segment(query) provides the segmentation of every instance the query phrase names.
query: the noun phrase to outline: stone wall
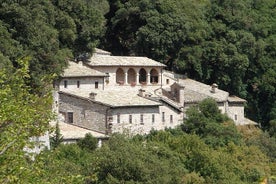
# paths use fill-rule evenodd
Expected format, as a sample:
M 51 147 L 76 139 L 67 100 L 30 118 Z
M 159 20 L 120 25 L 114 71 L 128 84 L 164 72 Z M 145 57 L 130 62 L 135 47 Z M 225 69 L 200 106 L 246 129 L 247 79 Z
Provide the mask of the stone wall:
M 233 119 L 236 125 L 243 125 L 244 123 L 244 104 L 242 103 L 230 103 L 229 101 L 228 105 L 228 109 L 227 114 L 231 119 Z
M 164 105 L 163 106 L 149 107 L 125 107 L 117 108 L 112 110 L 112 132 L 117 132 L 122 133 L 124 132 L 132 134 L 145 134 L 149 133 L 153 129 L 158 130 L 162 130 L 166 128 L 172 128 L 178 125 L 183 122 L 183 114 L 176 110 L 168 106 Z M 130 124 L 130 114 L 132 121 Z M 164 114 L 164 120 L 163 117 L 163 112 Z
M 106 132 L 106 117 L 107 110 L 109 107 L 90 101 L 86 99 L 82 99 L 77 97 L 65 94 L 60 94 L 59 108 L 59 112 L 64 116 L 65 122 L 69 122 L 68 112 L 69 113 L 73 113 L 73 124 L 78 126 L 87 128 L 92 130 L 97 131 L 104 133 Z
M 104 88 L 104 78 L 102 77 L 83 77 L 81 78 L 66 78 L 62 79 L 59 83 L 59 89 L 62 91 L 68 91 L 72 90 L 77 91 L 84 91 L 99 90 L 103 90 Z M 67 86 L 65 89 L 64 81 L 67 81 Z M 96 88 L 96 81 L 98 84 L 98 88 Z M 79 82 L 79 87 L 78 85 Z

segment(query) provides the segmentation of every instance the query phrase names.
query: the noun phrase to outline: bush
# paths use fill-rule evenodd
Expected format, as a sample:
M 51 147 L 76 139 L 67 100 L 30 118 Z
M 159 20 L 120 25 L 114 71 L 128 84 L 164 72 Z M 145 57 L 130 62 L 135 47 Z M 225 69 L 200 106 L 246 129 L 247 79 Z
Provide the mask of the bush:
M 98 142 L 97 138 L 93 137 L 89 132 L 88 134 L 86 134 L 84 138 L 79 140 L 77 143 L 78 146 L 82 149 L 84 149 L 88 151 L 94 151 L 97 147 Z

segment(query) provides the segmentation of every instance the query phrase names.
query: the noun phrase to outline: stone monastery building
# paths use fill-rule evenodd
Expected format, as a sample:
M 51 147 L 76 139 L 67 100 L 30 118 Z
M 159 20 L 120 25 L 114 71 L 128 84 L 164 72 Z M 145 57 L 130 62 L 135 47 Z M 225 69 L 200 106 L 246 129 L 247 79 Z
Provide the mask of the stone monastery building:
M 206 98 L 211 98 L 215 99 L 222 113 L 226 113 L 238 125 L 242 125 L 246 124 L 250 121 L 244 117 L 244 106 L 245 100 L 234 96 L 229 96 L 229 93 L 219 89 L 216 83 L 210 86 L 191 79 L 185 78 L 168 71 L 164 70 L 165 65 L 146 57 L 138 57 L 112 56 L 109 52 L 97 49 L 92 57 L 86 61 L 69 61 L 68 67 L 64 72 L 60 79 L 56 83 L 55 104 L 55 108 L 59 115 L 59 120 L 62 130 L 66 139 L 66 131 L 74 139 L 80 138 L 82 132 L 89 133 L 97 137 L 108 135 L 115 132 L 123 133 L 125 131 L 132 134 L 146 134 L 152 129 L 159 130 L 171 127 L 172 128 L 182 123 L 185 116 L 185 111 L 192 105 L 196 104 Z

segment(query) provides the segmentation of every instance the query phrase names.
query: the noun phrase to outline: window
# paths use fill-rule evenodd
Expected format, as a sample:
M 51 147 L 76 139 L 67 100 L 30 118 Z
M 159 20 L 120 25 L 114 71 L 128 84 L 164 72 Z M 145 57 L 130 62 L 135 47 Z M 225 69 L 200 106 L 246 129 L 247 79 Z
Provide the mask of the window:
M 96 81 L 95 84 L 95 89 L 98 89 L 98 81 Z
M 144 122 L 143 121 L 144 115 L 142 113 L 140 116 L 140 123 L 143 124 Z
M 162 122 L 165 122 L 165 112 L 162 112 Z
M 80 81 L 77 81 L 77 88 L 80 88 Z
M 156 115 L 152 114 L 152 123 L 156 122 L 155 121 L 155 116 Z
M 235 120 L 237 120 L 237 114 L 235 114 Z
M 67 80 L 65 80 L 64 83 L 64 88 L 67 88 Z
M 169 84 L 170 83 L 169 79 L 166 79 L 166 84 Z
M 132 121 L 132 115 L 129 115 L 129 122 L 131 125 Z
M 170 123 L 173 123 L 173 115 L 170 115 Z
M 120 114 L 117 114 L 117 123 L 120 123 Z
M 67 115 L 67 122 L 69 123 L 73 123 L 73 112 L 68 112 Z

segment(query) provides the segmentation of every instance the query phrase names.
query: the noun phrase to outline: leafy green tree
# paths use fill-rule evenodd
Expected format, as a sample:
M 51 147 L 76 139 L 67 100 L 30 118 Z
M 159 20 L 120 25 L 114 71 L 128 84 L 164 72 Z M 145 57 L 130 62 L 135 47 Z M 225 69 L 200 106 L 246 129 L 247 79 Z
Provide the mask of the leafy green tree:
M 125 137 L 121 135 L 116 135 L 110 139 L 101 149 L 97 150 L 96 155 L 98 159 L 97 165 L 95 166 L 96 170 L 95 171 L 97 174 L 97 181 L 94 181 L 94 183 L 181 183 L 181 177 L 186 171 L 177 164 L 182 162 L 177 156 L 177 154 L 175 154 L 167 148 L 159 144 L 153 144 L 143 143 L 139 141 L 132 141 Z M 171 167 L 171 164 L 175 165 L 175 167 Z
M 133 1 L 114 0 L 109 1 L 110 7 L 110 12 L 106 15 L 107 21 L 107 31 L 102 43 L 102 45 L 110 50 L 116 55 L 141 55 L 149 57 L 167 64 L 168 68 L 187 75 L 192 78 L 207 83 L 217 82 L 221 89 L 227 90 L 231 94 L 237 95 L 248 100 L 248 105 L 246 109 L 247 115 L 252 119 L 261 123 L 267 128 L 271 119 L 269 115 L 275 101 L 275 76 L 276 72 L 275 63 L 275 24 L 276 20 L 275 3 L 273 0 L 252 1 L 242 1 L 230 0 L 226 1 L 216 0 L 199 1 L 187 0 Z
M 54 135 L 50 137 L 50 144 L 51 148 L 56 149 L 63 141 L 63 137 L 61 133 L 60 132 L 59 124 L 57 122 L 56 124 L 54 134 Z
M 91 53 L 98 43 L 105 29 L 104 25 L 105 21 L 103 15 L 108 9 L 107 1 L 100 2 L 96 0 L 86 1 L 87 0 L 69 1 L 64 0 L 56 1 L 45 0 L 23 1 L 18 2 L 5 0 L 1 2 L 0 11 L 1 20 L 0 25 L 0 34 L 6 39 L 0 39 L 1 45 L 0 49 L 3 54 L 10 59 L 14 66 L 17 66 L 16 59 L 26 56 L 31 56 L 30 65 L 30 71 L 31 79 L 30 83 L 35 91 L 38 86 L 43 85 L 41 82 L 44 75 L 51 74 L 61 74 L 65 66 L 68 59 L 72 59 L 83 53 L 87 52 Z
M 221 114 L 219 110 L 215 100 L 211 99 L 205 99 L 196 106 L 192 107 L 187 110 L 187 118 L 182 126 L 183 130 L 188 133 L 194 133 L 200 136 L 204 139 L 207 144 L 214 146 L 224 146 L 231 142 L 237 144 L 241 144 L 241 137 L 238 132 L 233 122 L 225 115 Z
M 97 147 L 98 143 L 98 139 L 94 137 L 89 133 L 87 134 L 86 134 L 84 138 L 79 140 L 78 140 L 77 144 L 79 147 L 88 151 L 94 151 Z
M 39 95 L 33 94 L 30 93 L 31 89 L 26 83 L 30 78 L 28 71 L 28 59 L 26 58 L 18 61 L 19 69 L 11 68 L 13 75 L 5 69 L 0 70 L 0 104 L 1 102 L 0 111 L 0 166 L 0 183 L 24 183 L 25 179 L 31 176 L 36 171 L 29 167 L 28 162 L 29 158 L 23 149 L 32 146 L 30 139 L 31 137 L 43 135 L 48 129 L 48 122 L 52 119 L 51 103 L 52 103 L 50 91 L 45 89 L 43 94 Z

